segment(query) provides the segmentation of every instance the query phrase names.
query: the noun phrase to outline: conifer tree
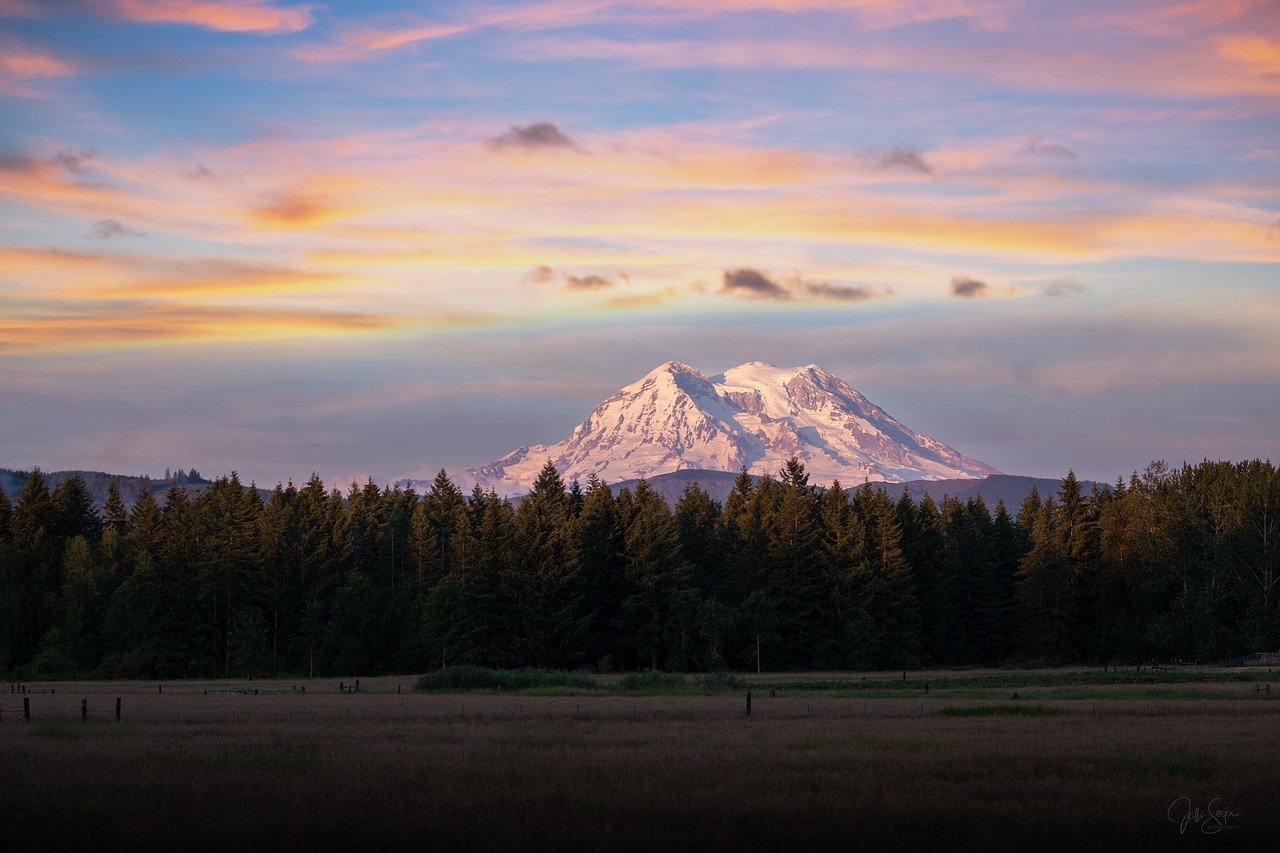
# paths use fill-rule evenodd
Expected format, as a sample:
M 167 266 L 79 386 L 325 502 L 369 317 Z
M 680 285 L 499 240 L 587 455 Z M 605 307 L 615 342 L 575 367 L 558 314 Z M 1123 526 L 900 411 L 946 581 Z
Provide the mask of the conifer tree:
M 576 580 L 581 590 L 582 607 L 589 620 L 588 634 L 591 638 L 588 659 L 610 669 L 624 662 L 631 637 L 623 636 L 623 619 L 620 608 L 629 591 L 627 584 L 627 559 L 624 549 L 624 533 L 610 488 L 593 474 L 588 481 L 580 513 L 574 526 L 574 546 L 580 570 Z
M 521 502 L 515 513 L 518 601 L 522 615 L 518 641 L 528 663 L 538 666 L 566 664 L 581 651 L 581 634 L 584 629 L 573 594 L 577 591 L 572 583 L 578 570 L 570 537 L 568 509 L 564 481 L 549 459 L 537 478 L 531 491 Z
M 909 524 L 904 524 L 903 546 L 904 554 L 913 570 L 921 615 L 923 653 L 931 660 L 945 663 L 958 660 L 962 642 L 955 611 L 956 601 L 950 574 L 952 548 L 942 511 L 927 492 L 913 508 L 914 518 Z M 903 513 L 899 505 L 899 519 Z
M 723 552 L 718 534 L 720 515 L 719 506 L 696 481 L 686 486 L 673 511 L 682 553 L 689 565 L 691 585 L 722 601 L 731 600 L 733 590 L 723 572 Z
M 686 586 L 688 569 L 681 554 L 677 528 L 666 501 L 641 478 L 634 491 L 635 513 L 624 534 L 624 550 L 626 561 L 626 577 L 630 591 L 621 609 L 631 627 L 631 640 L 640 660 L 645 660 L 653 671 L 659 669 L 666 650 L 666 639 L 671 611 L 671 598 L 675 591 Z
M 12 507 L 10 499 L 2 486 L 0 486 L 0 541 L 4 541 L 10 538 L 11 530 L 11 521 Z
M 423 499 L 418 503 L 413 516 L 412 544 L 418 577 L 428 584 L 457 571 L 454 561 L 455 538 L 466 518 L 467 508 L 463 494 L 449 478 L 445 470 L 441 468 Z
M 778 484 L 779 500 L 766 522 L 766 562 L 767 583 L 763 587 L 776 603 L 780 644 L 778 652 L 782 666 L 804 666 L 804 661 L 817 659 L 829 653 L 830 626 L 833 618 L 825 585 L 825 564 L 821 550 L 822 534 L 819 527 L 818 502 L 803 465 L 794 456 L 781 469 Z
M 108 484 L 107 498 L 103 508 L 103 530 L 113 530 L 117 536 L 123 536 L 126 532 L 129 520 L 129 511 L 122 498 L 116 479 L 111 479 Z
M 63 480 L 51 493 L 55 517 L 55 535 L 60 543 L 75 536 L 83 536 L 91 543 L 96 542 L 100 539 L 102 531 L 102 521 L 94 501 L 82 476 L 77 473 Z
M 1019 645 L 1030 660 L 1064 664 L 1073 658 L 1075 641 L 1070 566 L 1064 545 L 1055 527 L 1056 508 L 1052 499 L 1039 506 L 1031 532 L 1032 549 L 1020 562 L 1017 577 L 1017 593 L 1019 628 Z

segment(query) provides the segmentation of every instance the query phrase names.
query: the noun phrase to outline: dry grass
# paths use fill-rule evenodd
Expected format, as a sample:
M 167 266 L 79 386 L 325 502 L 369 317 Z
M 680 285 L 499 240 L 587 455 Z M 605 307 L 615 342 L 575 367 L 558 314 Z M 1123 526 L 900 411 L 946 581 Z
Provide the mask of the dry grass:
M 1035 697 L 1034 704 L 1062 712 L 1049 716 L 1004 713 L 1010 699 L 770 697 L 757 693 L 747 720 L 742 696 L 605 696 L 395 695 L 410 678 L 360 680 L 368 694 L 337 695 L 337 682 L 309 685 L 307 694 L 203 695 L 203 689 L 244 688 L 245 682 L 166 683 L 161 696 L 153 683 L 58 683 L 56 694 L 32 694 L 33 722 L 12 722 L 17 697 L 0 694 L 0 762 L 7 769 L 2 838 L 24 846 L 168 849 L 419 847 L 471 849 L 550 847 L 613 849 L 845 849 L 865 845 L 891 849 L 1136 847 L 1150 849 L 1207 841 L 1270 850 L 1279 824 L 1280 704 L 1210 698 L 1069 700 Z M 1236 813 L 1239 828 L 1209 840 L 1168 820 L 1168 806 L 1183 795 L 1205 809 L 1214 796 Z M 124 696 L 124 722 L 78 719 L 82 696 L 95 708 L 113 708 L 115 695 Z M 971 717 L 939 712 L 954 706 L 997 709 Z M 256 682 L 258 690 L 290 690 L 292 682 Z

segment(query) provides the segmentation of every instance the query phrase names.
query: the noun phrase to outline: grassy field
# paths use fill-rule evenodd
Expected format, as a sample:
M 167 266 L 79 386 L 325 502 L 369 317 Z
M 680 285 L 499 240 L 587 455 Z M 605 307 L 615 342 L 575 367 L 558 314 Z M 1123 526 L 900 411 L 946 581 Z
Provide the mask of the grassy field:
M 21 696 L 0 692 L 0 765 L 7 771 L 0 807 L 0 846 L 164 849 L 420 847 L 443 848 L 698 849 L 1001 848 L 1072 849 L 1100 847 L 1273 849 L 1280 824 L 1280 703 L 1256 689 L 1271 673 L 1203 670 L 1107 674 L 1081 670 L 908 673 L 741 676 L 745 687 L 710 695 L 694 681 L 650 691 L 623 689 L 611 678 L 592 688 L 414 695 L 412 677 L 362 679 L 357 694 L 338 693 L 338 681 L 164 682 L 69 682 L 27 685 L 33 720 L 20 721 Z M 123 721 L 106 712 L 80 720 L 81 700 L 92 710 L 113 711 L 115 696 L 122 698 Z M 753 692 L 752 715 L 744 715 L 747 687 Z

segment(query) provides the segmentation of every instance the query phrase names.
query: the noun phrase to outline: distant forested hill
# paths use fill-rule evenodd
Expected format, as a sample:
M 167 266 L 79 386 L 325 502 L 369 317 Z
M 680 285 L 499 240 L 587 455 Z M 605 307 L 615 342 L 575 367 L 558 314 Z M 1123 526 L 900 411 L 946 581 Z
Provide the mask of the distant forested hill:
M 979 479 L 954 479 L 901 483 L 869 482 L 870 487 L 882 489 L 896 497 L 905 489 L 917 503 L 926 493 L 940 504 L 946 496 L 965 501 L 980 495 L 992 510 L 1001 500 L 1011 509 L 1020 506 L 1034 488 L 1043 496 L 1055 493 L 1061 485 L 1061 479 L 1040 478 L 1006 475 L 994 475 Z M 738 474 L 734 472 L 688 469 L 648 478 L 648 485 L 665 498 L 673 507 L 687 486 L 695 482 L 716 501 L 723 503 L 732 489 Z M 631 480 L 613 484 L 615 493 L 623 488 L 634 489 L 638 481 Z M 1092 481 L 1081 481 L 1084 492 L 1090 492 L 1095 485 Z M 841 483 L 846 489 L 860 487 L 863 483 Z
M 153 478 L 148 475 L 125 475 L 94 471 L 81 471 L 71 470 L 52 472 L 42 472 L 50 488 L 54 488 L 72 476 L 78 475 L 83 479 L 90 494 L 98 506 L 105 505 L 109 482 L 115 480 L 125 502 L 131 506 L 141 492 L 149 490 L 158 501 L 169 486 L 178 485 L 186 486 L 189 494 L 195 495 L 212 483 L 196 470 L 169 472 L 166 478 Z M 12 498 L 20 494 L 32 472 L 0 468 L 0 487 Z

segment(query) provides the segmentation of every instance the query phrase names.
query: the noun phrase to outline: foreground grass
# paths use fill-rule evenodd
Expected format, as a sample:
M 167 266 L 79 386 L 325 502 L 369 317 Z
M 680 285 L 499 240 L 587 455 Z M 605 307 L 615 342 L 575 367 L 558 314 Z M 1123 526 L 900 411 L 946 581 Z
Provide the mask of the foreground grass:
M 204 695 L 199 684 L 126 694 L 124 722 L 79 721 L 80 694 L 72 684 L 33 698 L 33 723 L 0 722 L 0 764 L 15 771 L 4 799 L 4 836 L 30 846 L 167 849 L 428 847 L 444 849 L 848 849 L 853 845 L 895 849 L 1073 849 L 1098 846 L 1161 849 L 1205 842 L 1196 822 L 1183 835 L 1168 811 L 1181 796 L 1204 811 L 1213 797 L 1234 812 L 1236 828 L 1210 839 L 1236 848 L 1270 849 L 1280 822 L 1280 797 L 1273 768 L 1280 765 L 1279 706 L 1266 702 L 1159 700 L 1052 701 L 958 700 L 933 695 L 905 698 L 768 696 L 757 688 L 750 719 L 740 694 L 671 696 L 395 695 L 396 682 L 366 681 L 356 695 L 319 691 Z M 108 705 L 102 694 L 85 694 L 91 708 Z

